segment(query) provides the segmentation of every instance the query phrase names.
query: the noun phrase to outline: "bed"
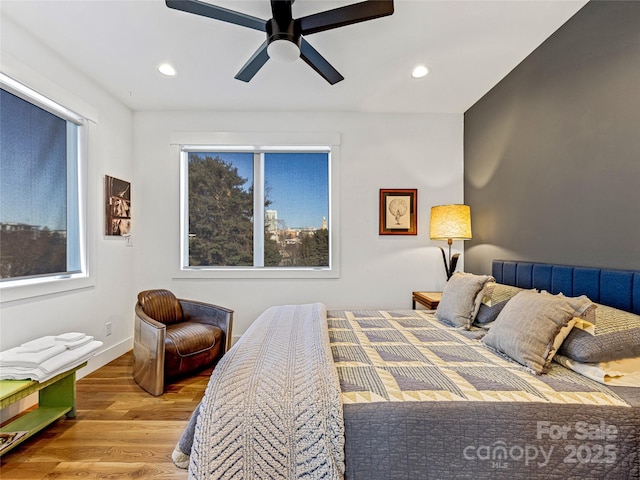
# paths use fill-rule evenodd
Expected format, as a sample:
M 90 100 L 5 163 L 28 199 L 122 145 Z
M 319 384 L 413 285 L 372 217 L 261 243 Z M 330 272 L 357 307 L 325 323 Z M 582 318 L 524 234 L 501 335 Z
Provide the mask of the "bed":
M 321 304 L 279 306 L 268 309 L 216 366 L 203 399 L 172 455 L 176 464 L 189 468 L 189 478 L 281 478 L 372 479 L 523 478 L 544 479 L 591 478 L 640 479 L 640 389 L 632 373 L 626 386 L 612 386 L 604 379 L 577 373 L 583 365 L 606 364 L 596 357 L 609 348 L 614 362 L 625 362 L 640 355 L 640 272 L 575 267 L 524 262 L 494 261 L 491 276 L 458 275 L 447 283 L 438 312 L 420 310 L 354 311 L 328 310 Z M 541 360 L 526 349 L 540 333 L 527 330 L 522 343 L 514 340 L 535 323 L 528 317 L 533 301 L 553 305 L 553 316 L 571 316 L 568 324 L 543 324 L 555 333 L 553 341 L 544 347 Z M 621 329 L 602 330 L 608 323 L 595 313 L 613 311 Z M 447 315 L 463 307 L 473 310 L 469 315 Z M 464 290 L 472 282 L 475 289 Z

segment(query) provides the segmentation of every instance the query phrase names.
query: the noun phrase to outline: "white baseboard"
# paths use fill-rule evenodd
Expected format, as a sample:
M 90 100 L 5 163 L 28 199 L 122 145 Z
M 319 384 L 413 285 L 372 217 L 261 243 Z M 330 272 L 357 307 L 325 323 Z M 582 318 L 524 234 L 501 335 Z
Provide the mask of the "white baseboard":
M 113 345 L 106 349 L 97 353 L 95 356 L 88 360 L 87 365 L 76 372 L 76 378 L 79 379 L 95 371 L 133 349 L 133 337 L 126 338 L 117 344 Z
M 0 410 L 0 422 L 4 423 L 9 420 L 16 416 L 23 411 L 37 404 L 38 400 L 38 393 L 34 393 Z

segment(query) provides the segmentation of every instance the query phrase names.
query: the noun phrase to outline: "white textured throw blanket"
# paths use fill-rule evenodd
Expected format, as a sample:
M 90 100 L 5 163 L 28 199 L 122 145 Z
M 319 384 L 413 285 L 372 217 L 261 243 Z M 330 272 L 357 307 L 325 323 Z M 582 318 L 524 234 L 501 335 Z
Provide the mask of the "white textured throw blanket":
M 209 383 L 197 419 L 189 468 L 189 479 L 212 479 L 342 479 L 344 474 L 344 428 L 339 380 L 330 350 L 325 307 L 321 304 L 272 307 L 264 312 L 216 366 Z

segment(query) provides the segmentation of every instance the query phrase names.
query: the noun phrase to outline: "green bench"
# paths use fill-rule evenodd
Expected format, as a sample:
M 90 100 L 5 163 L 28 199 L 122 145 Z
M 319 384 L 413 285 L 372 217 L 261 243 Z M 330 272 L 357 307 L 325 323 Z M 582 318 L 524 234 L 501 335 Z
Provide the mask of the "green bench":
M 38 407 L 22 415 L 17 416 L 14 420 L 0 428 L 0 432 L 6 433 L 11 432 L 26 431 L 26 433 L 0 452 L 0 457 L 53 422 L 65 415 L 70 419 L 76 416 L 76 371 L 85 366 L 86 362 L 41 383 L 34 380 L 0 380 L 0 408 L 4 408 L 38 391 L 39 396 Z

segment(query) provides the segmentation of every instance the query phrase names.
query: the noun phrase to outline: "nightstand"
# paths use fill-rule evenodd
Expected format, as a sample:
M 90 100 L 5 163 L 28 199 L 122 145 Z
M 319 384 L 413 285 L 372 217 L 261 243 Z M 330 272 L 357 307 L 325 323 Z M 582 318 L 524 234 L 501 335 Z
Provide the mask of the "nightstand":
M 435 310 L 441 300 L 442 292 L 412 292 L 412 307 L 415 311 L 416 307 L 416 302 L 430 310 Z

